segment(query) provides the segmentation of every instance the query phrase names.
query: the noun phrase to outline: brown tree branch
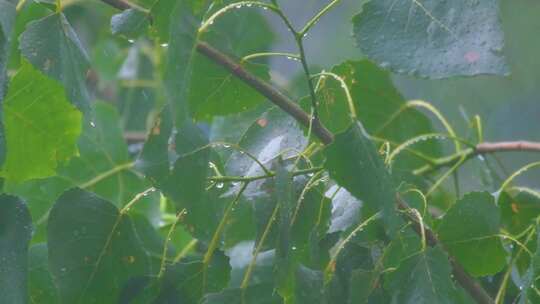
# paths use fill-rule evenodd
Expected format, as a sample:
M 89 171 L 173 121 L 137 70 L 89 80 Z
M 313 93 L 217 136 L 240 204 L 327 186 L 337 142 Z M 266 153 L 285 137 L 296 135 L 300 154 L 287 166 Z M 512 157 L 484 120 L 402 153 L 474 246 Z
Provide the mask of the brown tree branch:
M 503 152 L 540 152 L 540 142 L 520 141 L 506 141 L 504 142 L 486 142 L 478 144 L 476 147 L 463 150 L 458 153 L 452 154 L 452 155 L 435 160 L 434 164 L 429 164 L 414 170 L 414 174 L 419 175 L 425 175 L 444 167 L 452 166 L 462 159 L 464 156 L 466 161 L 479 155 Z
M 238 63 L 225 54 L 203 42 L 199 42 L 197 45 L 198 52 L 204 55 L 217 64 L 223 67 L 238 78 L 263 95 L 306 127 L 312 124 L 312 131 L 325 145 L 330 144 L 333 140 L 333 134 L 321 124 L 320 120 L 316 119 L 312 120 L 310 116 L 305 112 L 292 100 L 284 94 L 263 80 L 254 75 L 245 69 Z
M 132 8 L 132 7 L 129 3 L 122 0 L 100 0 L 103 2 L 117 9 L 122 10 L 126 10 Z
M 263 80 L 255 76 L 245 69 L 238 63 L 225 54 L 203 42 L 199 42 L 197 46 L 197 51 L 223 67 L 257 91 L 266 97 L 273 103 L 282 109 L 306 127 L 312 125 L 312 129 L 315 135 L 326 145 L 332 144 L 333 139 L 333 134 L 321 124 L 319 120 L 314 120 L 293 101 L 281 92 Z M 452 266 L 454 276 L 461 286 L 480 304 L 492 304 L 493 301 L 481 285 L 468 275 L 460 265 L 451 257 L 449 259 Z M 435 246 L 439 243 L 434 233 L 430 230 L 424 227 L 427 240 L 430 246 Z M 419 224 L 416 219 L 405 212 L 407 219 L 412 221 L 414 230 L 420 235 L 422 232 Z M 404 202 L 398 194 L 397 199 L 397 206 L 403 210 L 410 210 L 405 201 Z M 107 3 L 119 1 L 117 0 L 102 0 Z

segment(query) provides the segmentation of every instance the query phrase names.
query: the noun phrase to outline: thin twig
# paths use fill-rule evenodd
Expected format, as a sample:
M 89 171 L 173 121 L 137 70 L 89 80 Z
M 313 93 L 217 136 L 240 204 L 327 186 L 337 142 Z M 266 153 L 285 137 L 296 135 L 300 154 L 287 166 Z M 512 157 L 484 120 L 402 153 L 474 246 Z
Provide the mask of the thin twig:
M 220 51 L 203 42 L 199 42 L 197 46 L 198 52 L 204 55 L 233 74 L 238 78 L 243 81 L 290 115 L 303 125 L 309 128 L 311 117 L 305 112 L 292 100 L 287 96 L 263 80 L 254 75 L 248 71 L 241 65 L 236 62 L 228 56 Z M 312 121 L 312 130 L 324 144 L 330 144 L 333 140 L 333 134 L 327 129 L 322 124 L 319 120 Z
M 429 164 L 419 168 L 414 171 L 414 174 L 419 175 L 424 175 L 445 167 L 453 166 L 463 158 L 461 157 L 465 157 L 465 161 L 475 157 L 475 156 L 494 153 L 505 152 L 540 152 L 540 142 L 520 141 L 505 141 L 503 142 L 486 142 L 478 144 L 475 148 L 471 148 L 462 150 L 458 153 L 442 158 L 435 160 L 433 164 Z
M 122 10 L 126 10 L 132 8 L 130 4 L 122 0 L 102 0 L 102 2 L 104 2 L 109 5 L 117 9 Z

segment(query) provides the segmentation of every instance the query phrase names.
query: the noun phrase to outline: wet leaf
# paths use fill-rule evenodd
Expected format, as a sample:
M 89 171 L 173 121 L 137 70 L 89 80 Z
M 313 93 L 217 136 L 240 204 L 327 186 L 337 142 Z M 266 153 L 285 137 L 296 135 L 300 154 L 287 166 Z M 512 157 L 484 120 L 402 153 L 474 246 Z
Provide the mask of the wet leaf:
M 89 67 L 89 61 L 88 56 L 76 33 L 65 17 L 62 13 L 55 13 L 43 18 L 28 24 L 25 31 L 20 35 L 20 48 L 22 55 L 34 65 L 34 66 L 45 74 L 55 79 L 64 85 L 68 100 L 84 113 L 89 114 L 91 106 L 90 103 L 91 97 L 86 85 L 86 78 Z
M 11 82 L 9 92 L 4 101 L 4 120 L 8 152 L 2 171 L 3 178 L 18 182 L 36 178 L 43 178 L 55 175 L 58 166 L 67 161 L 77 153 L 76 141 L 81 131 L 81 113 L 68 102 L 62 86 L 54 80 L 50 79 L 36 70 L 29 63 L 23 63 L 22 67 Z
M 392 236 L 402 221 L 397 212 L 395 197 L 396 194 L 393 182 L 375 146 L 360 123 L 356 122 L 345 132 L 337 135 L 334 142 L 326 148 L 325 152 L 327 159 L 325 166 L 331 176 L 338 184 L 346 189 L 357 198 L 363 201 L 369 213 L 381 210 L 386 226 L 387 232 Z
M 469 76 L 481 74 L 490 74 L 505 75 L 509 73 L 509 68 L 502 53 L 503 45 L 503 34 L 499 16 L 499 0 L 476 1 L 462 0 L 441 2 L 436 0 L 419 1 L 413 0 L 383 0 L 381 1 L 369 1 L 364 4 L 362 12 L 353 18 L 355 38 L 360 49 L 366 56 L 382 67 L 398 73 L 438 79 L 454 76 Z
M 155 274 L 150 267 L 150 256 L 144 248 L 131 220 L 129 215 L 120 213 L 114 205 L 88 192 L 75 188 L 64 193 L 58 200 L 51 211 L 48 223 L 48 243 L 49 265 L 61 302 L 74 303 L 114 303 L 118 298 L 122 287 L 133 277 Z
M 500 271 L 506 263 L 506 252 L 503 247 L 499 236 L 500 222 L 500 210 L 495 204 L 493 196 L 486 192 L 473 192 L 465 195 L 458 201 L 452 207 L 446 214 L 438 227 L 438 232 L 440 240 L 447 247 L 449 251 L 465 269 L 472 275 L 477 276 L 492 275 Z
M 0 197 L 0 286 L 2 286 L 2 301 L 9 303 L 28 303 L 28 249 L 32 231 L 32 220 L 26 206 L 19 198 L 3 194 Z

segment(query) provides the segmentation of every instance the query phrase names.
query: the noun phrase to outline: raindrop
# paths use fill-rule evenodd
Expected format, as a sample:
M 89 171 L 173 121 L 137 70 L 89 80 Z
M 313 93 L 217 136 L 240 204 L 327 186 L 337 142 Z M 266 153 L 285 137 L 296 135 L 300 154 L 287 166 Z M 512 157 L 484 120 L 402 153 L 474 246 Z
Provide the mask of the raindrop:
M 128 42 L 133 44 L 134 42 L 134 40 L 132 39 L 128 39 Z
M 96 126 L 96 124 L 92 121 L 91 120 L 90 125 L 91 127 L 95 128 Z
M 162 47 L 167 47 L 170 45 L 167 43 L 163 43 L 159 45 Z
M 224 183 L 220 183 L 222 182 L 218 183 L 217 182 L 216 186 L 218 189 L 222 189 L 224 187 Z

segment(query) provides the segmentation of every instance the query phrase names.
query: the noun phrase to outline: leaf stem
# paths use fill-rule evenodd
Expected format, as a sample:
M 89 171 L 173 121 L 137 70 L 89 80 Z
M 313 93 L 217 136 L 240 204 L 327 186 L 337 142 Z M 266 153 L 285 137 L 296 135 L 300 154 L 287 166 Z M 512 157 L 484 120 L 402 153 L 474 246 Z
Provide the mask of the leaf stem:
M 175 219 L 175 220 L 172 224 L 167 234 L 167 236 L 164 243 L 163 248 L 160 267 L 157 277 L 160 278 L 162 277 L 165 271 L 166 266 L 167 252 L 168 248 L 168 244 L 175 229 L 177 225 L 182 219 L 186 213 L 186 209 L 182 209 L 178 214 Z
M 238 176 L 214 176 L 207 178 L 211 181 L 216 182 L 249 182 L 275 177 L 276 173 L 271 170 L 268 174 L 250 177 Z M 314 167 L 312 168 L 299 170 L 292 172 L 292 176 L 297 176 L 321 172 L 325 168 L 319 167 Z
M 209 244 L 207 251 L 204 256 L 203 261 L 205 268 L 209 265 L 214 252 L 216 250 L 223 231 L 228 220 L 229 215 L 234 208 L 238 202 L 242 194 L 246 188 L 249 182 L 244 182 L 241 187 L 237 194 L 233 200 L 228 206 L 225 211 L 220 222 L 217 227 Z
M 327 13 L 336 5 L 341 1 L 339 0 L 334 0 L 331 2 L 318 13 L 309 21 L 308 21 L 304 27 L 299 33 L 300 35 L 305 36 L 309 31 L 321 18 L 323 16 Z
M 300 56 L 298 54 L 279 52 L 263 52 L 259 53 L 254 53 L 246 56 L 241 59 L 241 62 L 243 62 L 251 60 L 256 58 L 265 57 L 277 56 L 286 57 L 290 59 L 300 60 Z
M 118 165 L 109 170 L 98 175 L 86 182 L 79 185 L 80 188 L 86 189 L 93 186 L 99 182 L 113 175 L 122 171 L 131 169 L 134 165 L 134 162 L 130 162 L 124 164 Z
M 500 286 L 495 299 L 495 304 L 501 304 L 503 303 L 509 279 L 513 268 L 513 264 L 518 260 L 526 247 L 520 247 L 520 248 L 516 254 L 511 260 L 501 282 Z M 527 244 L 532 238 L 536 233 L 536 229 L 531 229 L 524 243 L 525 244 Z
M 334 73 L 324 71 L 319 73 L 312 76 L 313 77 L 328 76 L 333 78 L 340 83 L 341 86 L 346 96 L 346 99 L 348 103 L 350 115 L 351 119 L 354 121 L 357 119 L 356 110 L 354 102 L 349 89 L 344 79 Z
M 325 282 L 329 282 L 332 275 L 334 273 L 336 261 L 338 257 L 341 252 L 353 237 L 355 237 L 357 233 L 361 231 L 368 225 L 373 221 L 379 219 L 381 215 L 381 212 L 377 212 L 358 225 L 357 227 L 348 234 L 346 238 L 341 241 L 337 246 L 337 248 L 333 254 L 324 271 Z
M 280 10 L 275 6 L 267 3 L 256 1 L 241 1 L 239 2 L 235 2 L 225 6 L 217 11 L 202 23 L 199 29 L 199 33 L 202 33 L 208 30 L 209 27 L 214 24 L 215 20 L 229 11 L 235 9 L 246 7 L 250 7 L 254 6 L 256 7 L 260 7 L 264 9 L 268 9 L 279 14 L 278 11 Z
M 16 8 L 16 12 L 20 12 L 24 7 L 27 1 L 28 0 L 20 0 L 17 5 Z
M 247 288 L 253 269 L 256 263 L 257 258 L 268 235 L 270 231 L 270 229 L 276 218 L 280 205 L 277 203 L 269 219 L 261 237 L 256 247 L 249 265 L 245 272 L 240 288 L 244 290 Z
M 317 98 L 316 95 L 313 82 L 310 71 L 308 66 L 303 43 L 303 38 L 300 34 L 296 33 L 296 41 L 299 49 L 300 55 L 300 60 L 302 64 L 303 69 L 306 76 L 310 95 L 311 96 L 311 100 L 313 111 L 313 116 L 314 120 L 318 120 Z

